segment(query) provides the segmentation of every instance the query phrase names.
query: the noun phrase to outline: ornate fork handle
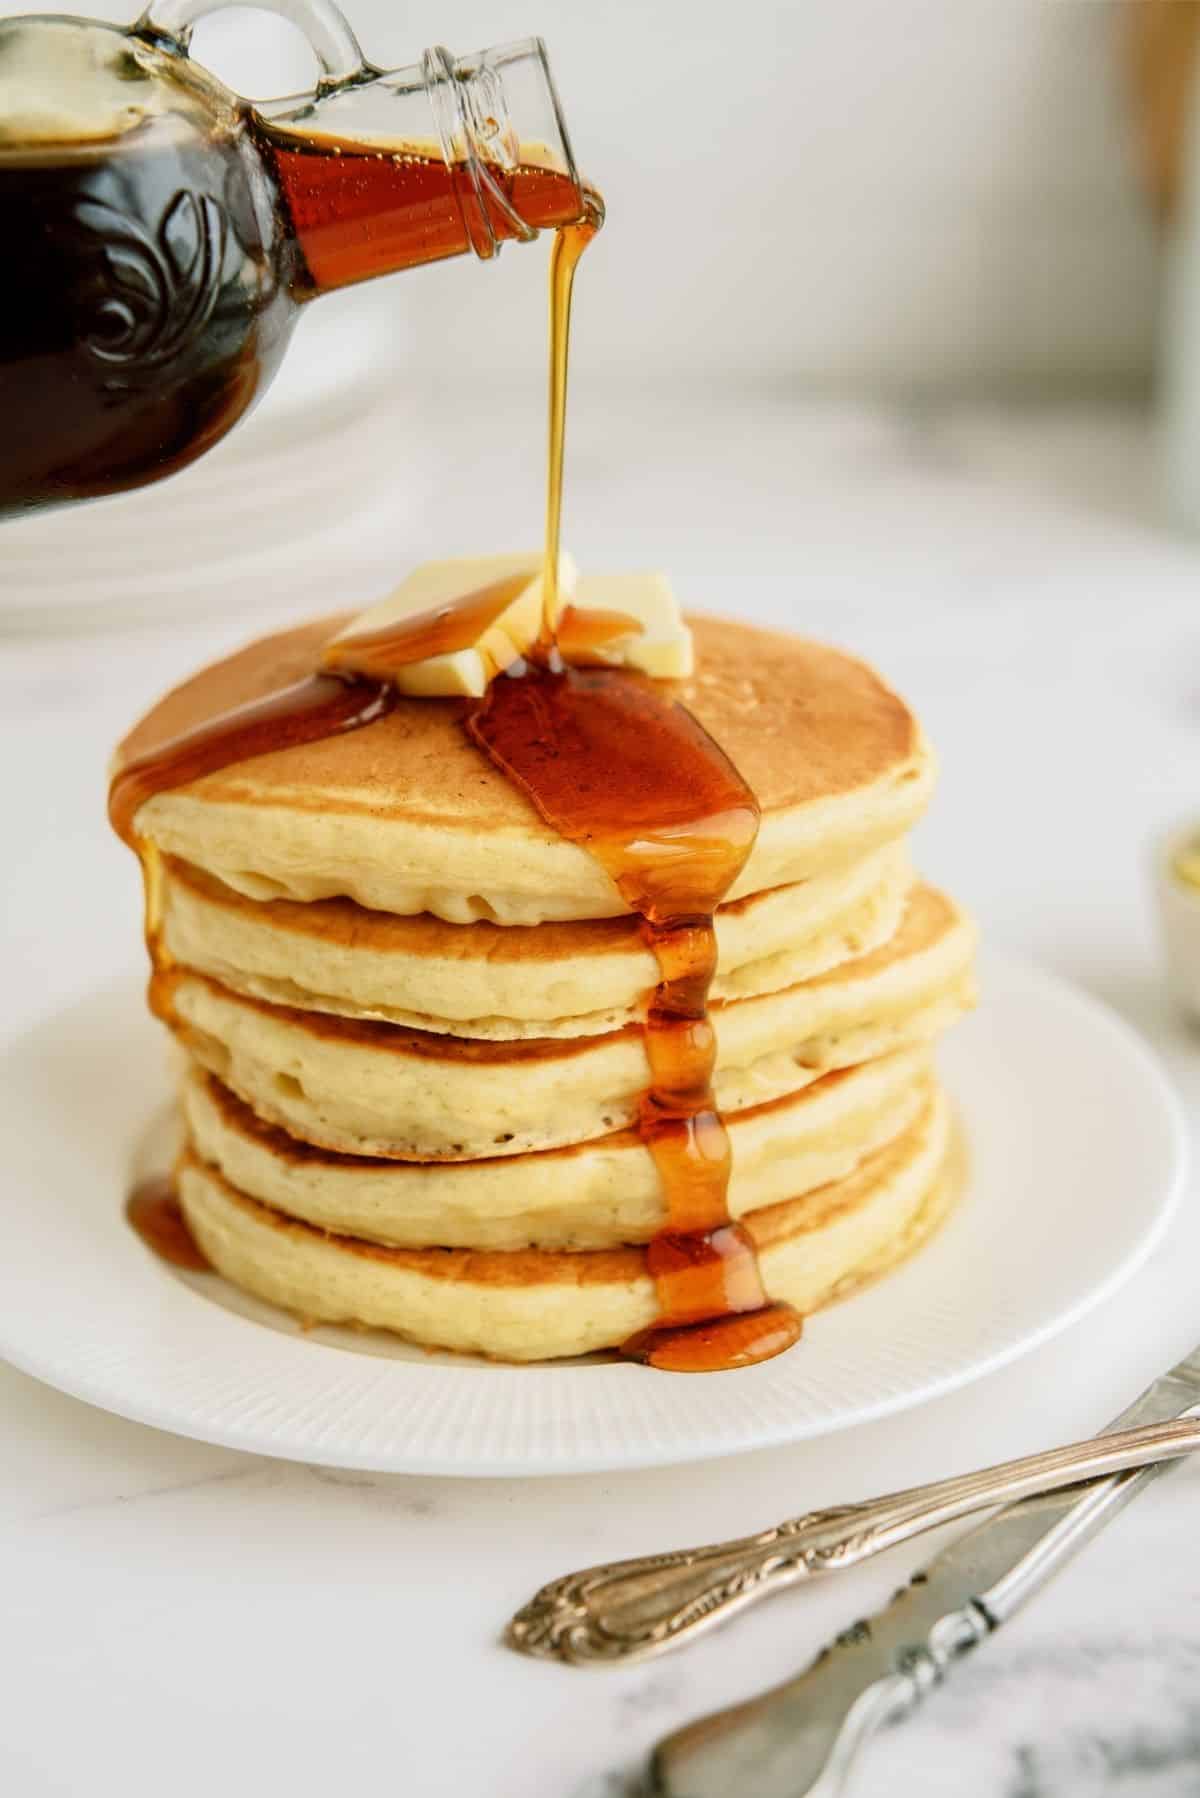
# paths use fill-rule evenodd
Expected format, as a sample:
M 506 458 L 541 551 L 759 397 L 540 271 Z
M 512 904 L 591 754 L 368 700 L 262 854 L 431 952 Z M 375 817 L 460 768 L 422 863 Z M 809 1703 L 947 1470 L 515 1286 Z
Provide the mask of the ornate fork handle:
M 543 1587 L 513 1618 L 506 1633 L 509 1644 L 525 1653 L 575 1664 L 624 1662 L 656 1655 L 770 1593 L 823 1573 L 850 1566 L 918 1534 L 981 1509 L 1187 1453 L 1200 1446 L 1200 1418 L 1189 1416 L 1166 1423 L 1106 1435 L 866 1502 L 815 1511 L 783 1522 L 760 1534 L 727 1542 L 600 1565 L 564 1576 Z

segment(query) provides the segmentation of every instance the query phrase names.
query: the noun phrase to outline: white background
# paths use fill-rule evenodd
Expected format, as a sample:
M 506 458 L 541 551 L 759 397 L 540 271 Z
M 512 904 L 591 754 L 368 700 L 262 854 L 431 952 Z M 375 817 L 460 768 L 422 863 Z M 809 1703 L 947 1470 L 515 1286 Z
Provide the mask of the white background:
M 1134 194 L 1109 7 L 1061 0 L 826 0 L 781 7 L 484 0 L 390 7 L 373 0 L 355 15 L 372 56 L 400 62 L 436 40 L 464 50 L 541 28 L 549 40 L 581 159 L 610 194 L 610 224 L 580 277 L 579 347 L 568 478 L 568 537 L 585 564 L 666 565 L 690 602 L 835 639 L 876 660 L 924 716 L 945 772 L 919 847 L 924 868 L 970 903 L 990 941 L 1031 954 L 1115 1005 L 1161 1052 L 1200 1127 L 1200 1050 L 1172 1008 L 1157 954 L 1147 876 L 1152 842 L 1179 815 L 1200 810 L 1198 552 L 1160 524 L 1152 427 L 1141 411 L 1100 395 L 1141 389 L 1152 363 L 1156 279 L 1150 234 Z M 0 1367 L 0 1790 L 6 1798 L 207 1798 L 215 1790 L 315 1798 L 355 1789 L 438 1798 L 619 1798 L 625 1776 L 662 1732 L 796 1671 L 833 1631 L 885 1598 L 916 1553 L 779 1604 L 658 1667 L 588 1677 L 517 1661 L 495 1645 L 501 1621 L 541 1580 L 569 1565 L 752 1528 L 811 1504 L 849 1499 L 1077 1435 L 1101 1424 L 1200 1334 L 1195 1182 L 1168 1245 L 1122 1297 L 1038 1356 L 926 1411 L 828 1442 L 696 1470 L 528 1485 L 332 1477 L 183 1443 L 104 1417 Z M 0 539 L 2 601 L 63 634 L 0 644 L 0 765 L 5 770 L 4 1035 L 12 1035 L 138 958 L 136 873 L 102 823 L 105 757 L 133 714 L 171 681 L 282 610 L 365 598 L 417 555 L 535 541 L 540 524 L 544 253 L 509 250 L 497 269 L 447 266 L 329 306 L 390 391 L 354 456 L 333 455 L 306 397 L 338 328 L 307 320 L 276 408 L 168 489 L 15 528 Z M 1185 1466 L 1154 1489 L 864 1767 L 854 1798 L 1193 1798 L 1200 1782 L 1197 1467 Z M 338 467 L 378 466 L 369 531 L 349 485 L 331 480 L 327 516 L 269 480 L 280 432 Z M 274 575 L 206 577 L 241 492 L 257 506 L 264 546 L 303 543 Z M 159 544 L 154 626 L 111 628 L 130 598 L 122 568 Z M 263 89 L 286 58 L 264 38 L 256 55 Z M 757 180 L 728 182 L 735 138 Z

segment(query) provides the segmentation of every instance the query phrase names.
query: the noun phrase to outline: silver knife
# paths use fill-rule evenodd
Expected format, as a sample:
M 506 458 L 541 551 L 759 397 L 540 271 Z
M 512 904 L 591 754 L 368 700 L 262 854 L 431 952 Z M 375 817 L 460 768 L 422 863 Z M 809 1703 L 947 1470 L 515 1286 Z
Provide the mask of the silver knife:
M 857 1751 L 875 1731 L 910 1714 L 945 1677 L 951 1666 L 1022 1608 L 1097 1532 L 1174 1462 L 1162 1462 L 1013 1504 L 956 1539 L 873 1617 L 846 1629 L 801 1676 L 739 1706 L 705 1717 L 661 1741 L 652 1757 L 648 1790 L 656 1798 L 723 1798 L 740 1791 L 762 1798 L 837 1798 Z M 1113 1430 L 1164 1421 L 1200 1407 L 1200 1348 L 1153 1384 L 1108 1427 Z

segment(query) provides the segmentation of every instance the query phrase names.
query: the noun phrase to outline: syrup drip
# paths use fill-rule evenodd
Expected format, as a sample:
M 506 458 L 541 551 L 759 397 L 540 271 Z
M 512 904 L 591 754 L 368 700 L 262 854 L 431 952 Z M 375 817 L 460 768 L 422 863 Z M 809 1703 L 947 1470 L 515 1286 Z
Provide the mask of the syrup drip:
M 132 825 L 141 806 L 158 793 L 187 784 L 204 776 L 261 754 L 300 745 L 362 727 L 385 715 L 394 702 L 394 690 L 378 682 L 344 680 L 329 674 L 314 674 L 281 690 L 216 717 L 127 762 L 117 770 L 109 790 L 108 815 L 115 832 L 131 847 L 138 848 L 138 839 Z
M 703 1371 L 751 1364 L 783 1351 L 798 1339 L 802 1323 L 790 1307 L 768 1303 L 752 1240 L 726 1209 L 732 1152 L 710 1087 L 717 1049 L 706 1001 L 716 965 L 715 910 L 738 876 L 758 832 L 758 804 L 730 761 L 686 709 L 627 671 L 541 667 L 498 679 L 466 722 L 470 736 L 527 796 L 556 832 L 586 848 L 611 875 L 627 903 L 642 919 L 643 936 L 657 959 L 660 979 L 648 1011 L 644 1033 L 652 1080 L 640 1107 L 639 1129 L 659 1171 L 667 1208 L 666 1224 L 646 1250 L 661 1313 L 656 1324 L 624 1345 L 626 1355 L 672 1371 Z
M 164 972 L 169 962 L 161 934 L 161 855 L 155 843 L 135 832 L 134 823 L 141 805 L 158 794 L 268 751 L 296 746 L 367 725 L 387 713 L 394 701 L 394 689 L 377 682 L 345 680 L 329 674 L 315 674 L 276 692 L 220 715 L 123 764 L 114 775 L 108 793 L 108 815 L 115 832 L 138 854 L 143 876 L 145 941 L 155 975 Z
M 128 1223 L 155 1254 L 175 1266 L 194 1271 L 210 1271 L 211 1264 L 193 1236 L 181 1207 L 173 1176 L 153 1176 L 140 1182 L 128 1197 L 125 1210 Z
M 162 930 L 162 856 L 158 845 L 133 828 L 141 806 L 157 794 L 265 752 L 310 742 L 369 724 L 386 713 L 394 701 L 394 689 L 375 682 L 345 680 L 329 674 L 314 674 L 273 694 L 220 715 L 123 764 L 109 785 L 108 815 L 115 832 L 137 853 L 142 873 L 144 936 L 151 969 L 148 998 L 151 1011 L 169 1025 L 174 1024 L 172 997 L 175 981 Z M 163 1196 L 155 1213 L 139 1187 L 128 1201 L 127 1216 L 152 1249 L 172 1242 L 167 1199 Z M 160 1250 L 167 1260 L 178 1260 L 167 1245 Z M 187 1230 L 180 1212 L 178 1229 Z M 157 1217 L 163 1228 L 155 1230 L 153 1218 Z

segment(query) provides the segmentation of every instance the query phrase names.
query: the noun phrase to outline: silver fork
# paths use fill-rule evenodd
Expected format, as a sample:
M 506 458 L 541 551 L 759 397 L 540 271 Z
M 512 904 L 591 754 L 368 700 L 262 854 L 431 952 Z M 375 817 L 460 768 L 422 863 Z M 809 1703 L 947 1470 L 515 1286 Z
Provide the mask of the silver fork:
M 669 1649 L 772 1593 L 827 1572 L 853 1565 L 925 1531 L 983 1509 L 1186 1454 L 1200 1446 L 1200 1417 L 1189 1412 L 1167 1421 L 1105 1435 L 864 1502 L 809 1512 L 751 1537 L 594 1566 L 556 1579 L 542 1588 L 511 1620 L 505 1637 L 511 1646 L 530 1655 L 578 1664 L 608 1664 L 645 1659 Z

